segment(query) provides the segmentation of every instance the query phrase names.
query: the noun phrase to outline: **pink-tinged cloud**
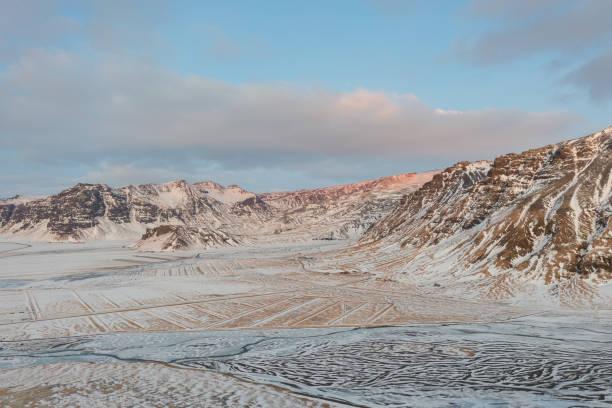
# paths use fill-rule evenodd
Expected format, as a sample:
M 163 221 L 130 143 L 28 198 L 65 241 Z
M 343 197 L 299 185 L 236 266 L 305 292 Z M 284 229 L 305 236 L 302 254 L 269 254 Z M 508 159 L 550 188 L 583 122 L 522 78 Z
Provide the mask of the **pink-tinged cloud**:
M 208 78 L 181 75 L 154 67 L 125 61 L 112 60 L 94 64 L 70 54 L 35 50 L 26 55 L 0 75 L 0 134 L 2 147 L 26 151 L 36 156 L 58 155 L 70 160 L 87 151 L 128 153 L 141 150 L 188 149 L 213 150 L 217 152 L 249 151 L 256 156 L 258 152 L 331 156 L 359 156 L 386 155 L 398 157 L 475 155 L 484 157 L 564 138 L 577 120 L 576 116 L 563 112 L 531 112 L 520 110 L 486 109 L 461 112 L 430 107 L 413 95 L 394 95 L 362 89 L 349 93 L 305 90 L 283 83 L 234 85 Z

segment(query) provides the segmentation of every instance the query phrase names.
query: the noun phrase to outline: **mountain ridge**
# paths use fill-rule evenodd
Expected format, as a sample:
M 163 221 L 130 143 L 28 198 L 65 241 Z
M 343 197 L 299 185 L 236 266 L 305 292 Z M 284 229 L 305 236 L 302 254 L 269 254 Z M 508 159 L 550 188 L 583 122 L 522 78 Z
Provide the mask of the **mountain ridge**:
M 283 237 L 290 241 L 324 237 L 345 238 L 361 233 L 370 223 L 390 210 L 403 194 L 413 191 L 430 178 L 436 172 L 395 175 L 346 185 L 290 192 L 254 194 L 236 185 L 224 186 L 212 181 L 205 181 L 188 184 L 184 179 L 158 184 L 130 185 L 114 188 L 104 184 L 79 183 L 57 194 L 29 201 L 0 200 L 0 232 L 41 240 L 82 241 L 97 239 L 137 239 L 149 229 L 164 225 L 179 225 L 202 228 L 229 236 L 261 234 L 279 240 Z M 325 217 L 332 214 L 337 218 L 331 223 Z M 194 229 L 180 230 L 184 234 Z M 228 240 L 237 243 L 238 238 Z
M 358 273 L 365 272 L 378 279 L 407 281 L 425 292 L 441 291 L 502 299 L 542 288 L 565 299 L 598 297 L 597 287 L 612 281 L 612 126 L 594 134 L 516 153 L 502 155 L 490 161 L 459 162 L 441 171 L 396 175 L 351 184 L 288 192 L 251 193 L 235 185 L 225 187 L 212 181 L 188 184 L 184 180 L 113 188 L 106 185 L 80 183 L 55 195 L 37 199 L 18 197 L 0 201 L 0 232 L 43 239 L 82 241 L 94 239 L 129 239 L 135 248 L 150 250 L 192 250 L 240 245 L 280 244 L 325 239 L 351 239 L 344 248 L 322 253 L 308 263 L 308 269 L 328 273 L 340 270 Z

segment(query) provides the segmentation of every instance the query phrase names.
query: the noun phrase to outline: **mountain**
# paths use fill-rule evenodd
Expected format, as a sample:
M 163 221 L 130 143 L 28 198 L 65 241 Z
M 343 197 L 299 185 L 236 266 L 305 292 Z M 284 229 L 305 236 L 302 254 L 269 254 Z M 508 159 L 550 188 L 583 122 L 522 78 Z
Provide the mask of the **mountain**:
M 348 185 L 290 192 L 255 194 L 234 185 L 225 187 L 211 181 L 188 184 L 182 180 L 159 184 L 131 185 L 119 188 L 113 188 L 103 184 L 79 184 L 58 194 L 43 198 L 25 199 L 14 198 L 0 201 L 0 233 L 36 240 L 81 241 L 100 239 L 140 240 L 138 246 L 143 247 L 173 249 L 232 245 L 249 242 L 288 242 L 316 239 L 330 239 L 354 237 L 366 230 L 372 222 L 391 211 L 404 194 L 410 193 L 432 178 L 435 172 L 418 174 L 413 173 L 387 177 Z
M 436 175 L 413 194 L 405 196 L 391 213 L 372 225 L 355 246 L 343 255 L 354 268 L 379 274 L 385 277 L 415 282 L 425 288 L 444 287 L 461 293 L 472 292 L 495 298 L 511 297 L 522 291 L 539 286 L 546 287 L 552 295 L 564 293 L 566 297 L 596 295 L 593 287 L 612 280 L 612 127 L 589 136 L 515 154 L 505 154 L 491 162 L 459 163 Z
M 0 233 L 36 240 L 83 241 L 94 239 L 131 240 L 136 248 L 155 250 L 173 250 L 353 238 L 357 239 L 344 248 L 322 253 L 306 262 L 309 269 L 324 272 L 367 272 L 382 280 L 401 280 L 415 285 L 424 293 L 440 291 L 493 298 L 508 298 L 539 291 L 568 300 L 597 298 L 598 289 L 612 280 L 612 127 L 588 136 L 522 152 L 503 155 L 492 161 L 460 162 L 440 172 L 410 173 L 345 185 L 309 190 L 255 194 L 234 185 L 225 187 L 211 181 L 188 184 L 184 181 L 113 188 L 103 184 L 79 184 L 58 194 L 42 198 L 18 196 L 0 201 Z
M 410 194 L 432 178 L 438 172 L 411 173 L 385 177 L 357 183 L 310 190 L 303 190 L 288 192 L 265 193 L 257 196 L 279 216 L 274 218 L 274 232 L 285 237 L 311 236 L 315 239 L 336 239 L 355 238 L 361 235 L 373 222 L 392 211 L 404 195 Z
M 147 226 L 166 224 L 179 224 L 204 223 L 209 226 L 224 222 L 223 216 L 216 207 L 226 206 L 208 196 L 205 190 L 188 186 L 183 180 L 156 185 L 151 184 L 125 187 L 115 189 L 103 184 L 79 184 L 56 195 L 24 203 L 0 205 L 0 227 L 3 231 L 38 239 L 78 241 L 93 239 L 109 239 L 136 238 L 146 230 Z

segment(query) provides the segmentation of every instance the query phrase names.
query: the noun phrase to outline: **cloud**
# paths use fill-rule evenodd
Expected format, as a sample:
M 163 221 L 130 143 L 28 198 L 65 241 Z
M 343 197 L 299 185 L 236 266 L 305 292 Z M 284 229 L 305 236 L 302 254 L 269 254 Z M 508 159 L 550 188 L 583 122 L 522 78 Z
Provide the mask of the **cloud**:
M 30 51 L 0 74 L 0 148 L 13 150 L 26 162 L 82 166 L 97 163 L 103 171 L 116 179 L 133 178 L 127 173 L 112 173 L 111 169 L 129 169 L 132 173 L 151 168 L 161 169 L 157 174 L 212 173 L 234 169 L 274 168 L 306 173 L 321 163 L 337 160 L 374 163 L 386 160 L 405 161 L 405 172 L 414 169 L 412 164 L 435 156 L 432 167 L 446 160 L 490 158 L 497 154 L 518 150 L 566 138 L 580 118 L 564 112 L 538 112 L 490 109 L 467 111 L 445 110 L 429 106 L 412 94 L 398 95 L 362 89 L 346 93 L 301 88 L 283 83 L 248 83 L 237 85 L 198 76 L 186 76 L 148 64 L 118 57 L 91 60 L 78 55 L 37 49 Z
M 56 0 L 50 0 L 42 2 L 31 0 L 22 0 L 18 1 L 6 1 L 0 2 L 0 64 L 18 57 L 20 48 L 34 46 L 52 46 L 58 41 L 79 31 L 82 27 L 78 22 L 68 17 L 57 14 L 60 2 Z
M 28 192 L 52 192 L 78 181 L 105 182 L 113 185 L 164 181 L 181 177 L 192 181 L 211 179 L 227 184 L 238 183 L 256 191 L 320 186 L 398 173 L 442 167 L 461 160 L 490 158 L 511 151 L 517 151 L 571 137 L 580 117 L 563 111 L 536 112 L 491 108 L 463 111 L 447 107 L 432 106 L 412 94 L 395 94 L 367 88 L 345 92 L 297 86 L 285 83 L 229 83 L 206 77 L 184 75 L 161 67 L 160 61 L 174 52 L 161 27 L 174 16 L 168 2 L 120 2 L 104 0 L 68 3 L 61 1 L 34 2 L 26 0 L 3 4 L 0 25 L 0 195 Z M 537 22 L 562 21 L 563 16 L 580 7 L 570 1 L 550 15 L 551 2 L 492 1 L 472 3 L 471 16 L 502 21 L 499 29 L 469 43 L 462 56 L 468 60 L 507 58 L 488 51 L 498 38 L 514 59 L 536 51 L 521 33 L 516 40 L 512 34 L 521 30 L 538 30 Z M 262 52 L 254 38 L 238 41 L 220 28 L 202 23 L 189 28 L 208 57 L 235 61 Z M 606 99 L 605 59 L 602 64 L 584 64 L 565 79 L 575 86 L 590 87 L 593 99 Z M 397 16 L 420 9 L 418 1 L 373 1 L 381 12 Z M 554 37 L 560 31 L 548 22 L 536 43 L 550 50 L 563 50 Z M 608 27 L 585 28 L 580 38 L 593 42 L 597 33 L 607 33 Z M 61 15 L 66 5 L 78 18 Z M 594 10 L 594 4 L 585 3 L 585 8 Z
M 83 8 L 90 16 L 80 33 L 95 52 L 125 55 L 152 60 L 158 60 L 171 55 L 175 52 L 173 45 L 169 42 L 162 29 L 164 23 L 175 18 L 174 11 L 180 5 L 178 1 L 174 3 L 161 0 L 132 0 L 128 1 L 108 0 L 91 0 L 83 3 L 77 3 L 77 7 Z
M 164 0 L 131 0 L 127 2 L 114 0 L 90 0 L 77 2 L 72 0 L 50 0 L 40 1 L 32 0 L 4 1 L 0 0 L 0 64 L 10 63 L 20 56 L 23 51 L 33 47 L 52 49 L 78 48 L 89 53 L 101 53 L 120 54 L 152 60 L 159 60 L 172 54 L 174 50 L 161 29 L 162 25 L 174 17 L 173 13 L 178 3 L 173 5 Z
M 548 70 L 550 75 L 556 76 L 555 84 L 568 84 L 586 91 L 592 100 L 599 103 L 607 102 L 612 96 L 610 81 L 605 65 L 609 63 L 612 50 L 612 26 L 609 22 L 609 17 L 612 13 L 612 1 L 587 0 L 472 0 L 463 14 L 470 18 L 475 27 L 476 34 L 471 37 L 457 40 L 451 52 L 462 61 L 481 67 L 492 67 L 532 57 L 544 58 L 543 66 Z
M 455 46 L 455 54 L 464 60 L 479 65 L 489 65 L 500 64 L 541 53 L 552 53 L 576 55 L 594 47 L 609 47 L 612 36 L 612 27 L 609 23 L 609 17 L 612 12 L 612 2 L 596 0 L 563 0 L 559 1 L 545 0 L 536 1 L 520 0 L 475 0 L 470 5 L 468 14 L 477 19 L 482 19 L 489 24 L 493 24 L 494 28 L 487 30 L 471 39 L 464 39 Z
M 612 49 L 568 73 L 564 79 L 565 82 L 576 86 L 586 88 L 592 100 L 598 102 L 605 102 L 612 99 Z
M 208 151 L 221 156 L 236 152 L 269 152 L 273 155 L 339 155 L 344 156 L 375 155 L 408 156 L 422 154 L 447 156 L 460 154 L 485 155 L 536 143 L 536 139 L 562 131 L 575 121 L 576 117 L 562 112 L 532 113 L 527 111 L 490 109 L 462 112 L 438 110 L 427 105 L 412 95 L 394 95 L 362 89 L 347 93 L 304 89 L 281 83 L 235 85 L 198 76 L 184 76 L 152 65 L 116 59 L 95 63 L 67 53 L 33 50 L 0 75 L 0 129 L 3 146 L 31 152 L 33 156 L 56 156 L 69 157 L 83 153 L 107 152 L 111 154 L 146 149 Z M 257 153 L 251 160 L 257 162 Z
M 500 17 L 523 18 L 529 17 L 535 14 L 537 15 L 545 12 L 553 6 L 562 7 L 566 7 L 571 4 L 572 0 L 534 0 L 530 1 L 520 0 L 473 0 L 468 7 L 468 12 L 476 16 Z

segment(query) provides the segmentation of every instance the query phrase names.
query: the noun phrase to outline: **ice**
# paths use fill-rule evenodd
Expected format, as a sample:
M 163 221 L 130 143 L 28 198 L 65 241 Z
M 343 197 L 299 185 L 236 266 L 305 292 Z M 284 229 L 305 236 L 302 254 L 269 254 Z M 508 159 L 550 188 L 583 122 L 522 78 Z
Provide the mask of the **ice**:
M 0 372 L 15 389 L 25 389 L 48 379 L 47 375 L 31 376 L 29 366 L 56 367 L 74 367 L 75 362 L 95 362 L 100 371 L 89 370 L 89 379 L 83 382 L 84 387 L 97 378 L 125 378 L 122 369 L 139 378 L 145 372 L 157 389 L 150 388 L 157 397 L 165 395 L 164 379 L 191 381 L 193 376 L 204 381 L 215 372 L 228 374 L 260 384 L 260 388 L 251 391 L 265 397 L 267 389 L 261 385 L 275 386 L 311 398 L 342 405 L 407 407 L 412 406 L 487 406 L 495 404 L 505 406 L 601 406 L 612 402 L 607 391 L 612 377 L 612 350 L 609 346 L 612 333 L 612 315 L 609 311 L 548 313 L 494 323 L 439 325 L 420 325 L 408 327 L 335 329 L 259 330 L 119 334 L 91 337 L 6 343 L 0 354 L 1 367 L 11 371 Z M 151 371 L 142 366 L 143 362 L 171 365 L 174 374 L 169 378 L 164 366 Z M 192 390 L 188 395 L 201 393 L 204 399 L 214 396 L 201 390 Z M 195 373 L 181 371 L 181 367 L 194 369 Z

